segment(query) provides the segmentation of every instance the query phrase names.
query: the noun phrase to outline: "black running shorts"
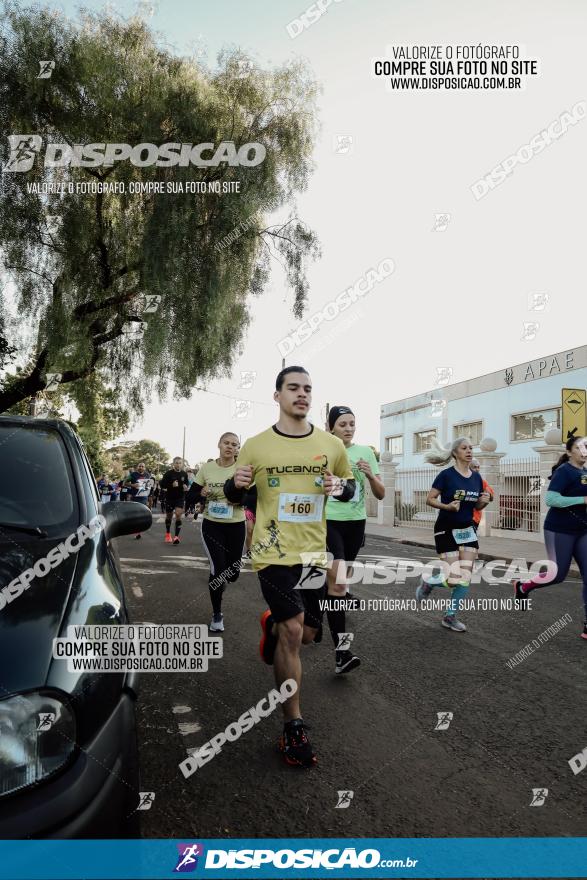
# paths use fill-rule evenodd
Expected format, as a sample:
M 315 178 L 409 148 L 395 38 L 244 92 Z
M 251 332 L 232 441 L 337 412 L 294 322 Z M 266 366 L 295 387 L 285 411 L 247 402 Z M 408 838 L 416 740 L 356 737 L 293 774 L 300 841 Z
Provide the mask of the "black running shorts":
M 477 540 L 468 543 L 460 544 L 455 540 L 452 529 L 448 528 L 439 531 L 435 525 L 434 533 L 435 547 L 438 554 L 453 552 L 458 552 L 460 547 L 467 549 L 479 549 L 479 544 Z M 473 527 L 476 534 L 476 527 L 474 523 L 469 524 Z M 468 528 L 464 526 L 460 529 Z
M 184 498 L 181 496 L 169 497 L 168 495 L 165 501 L 165 511 L 168 513 L 172 513 L 177 508 L 184 509 Z
M 327 520 L 327 549 L 333 556 L 334 560 L 344 560 L 349 563 L 355 561 L 359 551 L 363 545 L 364 540 L 366 520 L 345 521 Z
M 299 564 L 293 566 L 271 565 L 259 570 L 258 574 L 263 595 L 276 622 L 282 622 L 296 616 L 301 613 L 305 614 L 304 622 L 307 626 L 318 629 L 321 624 L 323 612 L 319 604 L 325 597 L 326 570 L 313 567 L 306 567 Z

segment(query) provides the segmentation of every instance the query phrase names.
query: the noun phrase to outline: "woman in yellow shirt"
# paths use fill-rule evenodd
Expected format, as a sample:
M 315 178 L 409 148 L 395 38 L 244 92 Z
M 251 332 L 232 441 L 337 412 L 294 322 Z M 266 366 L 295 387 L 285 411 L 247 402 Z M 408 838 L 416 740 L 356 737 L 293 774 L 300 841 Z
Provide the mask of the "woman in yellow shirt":
M 190 501 L 203 506 L 202 542 L 210 563 L 209 588 L 213 614 L 209 629 L 213 632 L 224 632 L 224 621 L 222 611 L 222 598 L 227 583 L 234 583 L 239 577 L 246 535 L 245 517 L 242 505 L 230 503 L 224 495 L 224 485 L 235 473 L 235 454 L 240 444 L 237 436 L 231 432 L 226 432 L 220 438 L 218 446 L 220 455 L 217 459 L 208 461 L 199 470 L 190 491 Z

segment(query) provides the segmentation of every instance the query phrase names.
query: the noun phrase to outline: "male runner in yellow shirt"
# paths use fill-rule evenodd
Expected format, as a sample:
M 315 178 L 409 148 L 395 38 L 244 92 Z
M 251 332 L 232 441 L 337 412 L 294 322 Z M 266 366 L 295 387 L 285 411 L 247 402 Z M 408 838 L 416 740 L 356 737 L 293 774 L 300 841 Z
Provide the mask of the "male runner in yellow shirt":
M 290 678 L 297 682 L 297 690 L 283 705 L 285 724 L 280 746 L 287 763 L 294 766 L 312 766 L 316 759 L 304 728 L 300 712 L 301 663 L 299 646 L 312 642 L 321 623 L 327 560 L 326 549 L 325 497 L 334 496 L 341 501 L 351 500 L 355 490 L 353 475 L 342 440 L 308 423 L 312 391 L 310 377 L 303 367 L 294 366 L 283 369 L 277 376 L 274 398 L 280 407 L 279 419 L 275 425 L 245 442 L 238 457 L 234 476 L 224 486 L 225 498 L 234 503 L 240 503 L 246 490 L 254 483 L 257 488 L 257 512 L 252 544 L 252 564 L 258 572 L 262 591 L 270 609 L 261 616 L 262 629 L 261 654 L 267 664 L 273 663 L 277 687 Z

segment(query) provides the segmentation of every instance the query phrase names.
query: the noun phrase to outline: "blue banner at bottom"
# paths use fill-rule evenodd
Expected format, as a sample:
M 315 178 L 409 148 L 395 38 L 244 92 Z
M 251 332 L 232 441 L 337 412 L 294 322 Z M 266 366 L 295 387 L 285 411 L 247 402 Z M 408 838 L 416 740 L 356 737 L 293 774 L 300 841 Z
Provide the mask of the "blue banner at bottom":
M 437 838 L 295 839 L 137 840 L 0 841 L 0 879 L 7 880 L 141 880 L 182 876 L 196 878 L 329 878 L 491 878 L 587 878 L 587 838 Z

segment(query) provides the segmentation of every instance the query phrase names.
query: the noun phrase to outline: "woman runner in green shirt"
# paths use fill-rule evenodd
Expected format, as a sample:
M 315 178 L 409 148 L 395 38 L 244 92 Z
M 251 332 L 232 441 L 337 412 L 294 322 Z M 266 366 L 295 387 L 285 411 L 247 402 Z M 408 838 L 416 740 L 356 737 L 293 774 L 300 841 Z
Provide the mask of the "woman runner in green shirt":
M 355 493 L 350 501 L 344 504 L 332 497 L 328 498 L 326 506 L 327 532 L 327 549 L 334 558 L 327 574 L 328 594 L 327 617 L 335 649 L 335 674 L 347 673 L 361 664 L 359 658 L 353 655 L 349 648 L 350 641 L 346 640 L 346 603 L 347 588 L 346 584 L 347 568 L 356 558 L 364 541 L 366 521 L 365 486 L 367 480 L 376 499 L 381 500 L 385 497 L 385 487 L 379 476 L 379 468 L 372 447 L 354 444 L 355 418 L 351 408 L 343 406 L 335 406 L 330 409 L 328 416 L 329 431 L 343 441 L 355 480 Z

